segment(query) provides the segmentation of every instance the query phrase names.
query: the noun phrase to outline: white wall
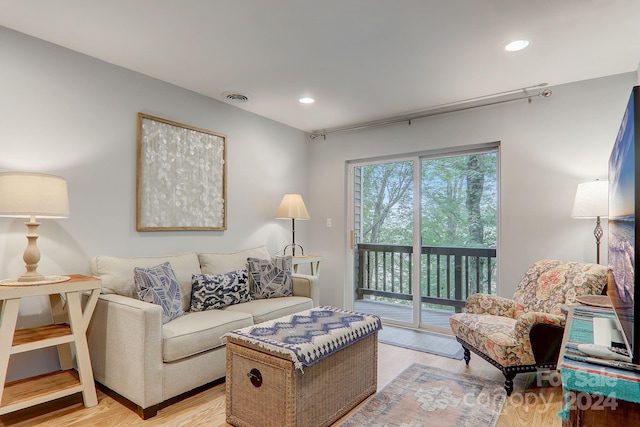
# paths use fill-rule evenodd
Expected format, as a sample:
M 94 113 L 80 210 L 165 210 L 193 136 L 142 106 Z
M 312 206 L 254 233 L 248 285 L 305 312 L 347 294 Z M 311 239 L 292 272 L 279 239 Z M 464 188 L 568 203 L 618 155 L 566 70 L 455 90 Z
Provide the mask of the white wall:
M 309 208 L 311 217 L 320 218 L 310 226 L 310 251 L 324 255 L 320 298 L 323 304 L 342 306 L 344 299 L 344 285 L 351 282 L 345 276 L 345 261 L 347 254 L 345 163 L 350 160 L 497 141 L 501 141 L 500 156 L 499 291 L 501 295 L 511 296 L 528 266 L 537 259 L 548 258 L 595 262 L 594 220 L 571 219 L 570 215 L 577 184 L 581 182 L 607 178 L 607 163 L 632 86 L 636 83 L 636 73 L 621 75 L 552 87 L 553 95 L 547 99 L 536 99 L 531 104 L 521 101 L 417 120 L 410 125 L 400 124 L 380 128 L 336 134 L 314 140 L 310 152 L 309 192 L 312 196 Z M 601 263 L 607 263 L 606 230 L 601 253 Z M 333 219 L 333 227 L 327 229 L 323 220 L 328 217 Z
M 88 259 L 95 255 L 140 256 L 196 251 L 234 250 L 266 244 L 273 254 L 290 241 L 290 222 L 272 218 L 284 192 L 300 192 L 306 197 L 307 183 L 306 167 L 309 141 L 302 132 L 216 101 L 159 81 L 0 27 L 0 171 L 28 171 L 50 173 L 63 176 L 68 180 L 71 217 L 63 220 L 41 220 L 38 243 L 42 256 L 38 269 L 42 274 L 88 273 Z M 227 135 L 228 189 L 228 205 L 227 230 L 215 232 L 139 232 L 135 231 L 136 133 L 136 115 L 138 111 Z M 22 219 L 0 218 L 0 278 L 15 277 L 23 273 L 22 254 L 26 245 L 26 229 Z M 9 380 L 58 368 L 55 353 L 45 351 L 38 353 L 11 357 Z M 22 304 L 19 328 L 46 322 L 49 315 L 46 299 L 33 298 Z M 304 242 L 310 220 L 296 226 L 299 241 Z

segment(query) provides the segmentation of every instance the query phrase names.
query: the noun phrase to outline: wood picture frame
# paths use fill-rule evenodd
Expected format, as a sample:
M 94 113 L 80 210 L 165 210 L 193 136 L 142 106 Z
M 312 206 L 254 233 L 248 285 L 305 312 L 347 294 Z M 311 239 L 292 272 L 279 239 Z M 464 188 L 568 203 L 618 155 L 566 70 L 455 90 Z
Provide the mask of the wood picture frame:
M 137 174 L 136 193 L 137 199 L 136 230 L 141 231 L 204 230 L 226 230 L 226 189 L 227 185 L 226 156 L 226 135 L 194 127 L 138 112 L 137 143 Z

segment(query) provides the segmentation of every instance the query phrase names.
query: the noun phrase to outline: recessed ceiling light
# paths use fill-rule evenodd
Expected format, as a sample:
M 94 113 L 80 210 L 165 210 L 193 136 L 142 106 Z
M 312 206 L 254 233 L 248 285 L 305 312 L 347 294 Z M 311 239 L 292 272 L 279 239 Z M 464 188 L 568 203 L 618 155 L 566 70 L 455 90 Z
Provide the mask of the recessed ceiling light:
M 299 99 L 299 102 L 305 104 L 310 104 L 315 102 L 316 101 L 312 98 L 308 97 L 303 97 Z
M 509 43 L 505 46 L 505 50 L 508 51 L 512 52 L 519 51 L 524 49 L 529 45 L 529 41 L 525 40 L 516 40 Z

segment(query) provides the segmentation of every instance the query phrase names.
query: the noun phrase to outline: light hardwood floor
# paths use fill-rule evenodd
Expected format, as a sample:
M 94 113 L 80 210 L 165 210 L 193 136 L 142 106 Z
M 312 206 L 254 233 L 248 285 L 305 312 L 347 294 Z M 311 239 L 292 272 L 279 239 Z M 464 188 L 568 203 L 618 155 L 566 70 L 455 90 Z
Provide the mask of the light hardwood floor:
M 50 427 L 93 426 L 230 426 L 225 421 L 225 386 L 223 382 L 211 387 L 207 387 L 162 407 L 156 416 L 143 422 L 134 411 L 129 403 L 111 393 L 105 394 L 104 390 L 98 388 L 98 405 L 91 408 L 84 408 L 80 394 L 0 417 L 0 426 L 46 426 Z M 560 381 L 555 377 L 539 386 L 536 374 L 521 374 L 516 376 L 513 395 L 507 399 L 498 422 L 498 427 L 533 426 L 561 426 L 561 421 L 556 414 L 562 407 L 562 388 L 556 385 Z M 502 381 L 503 377 L 500 371 L 480 358 L 473 355 L 468 368 L 462 360 L 456 360 L 379 343 L 379 362 L 378 389 L 382 388 L 413 362 L 417 362 L 453 371 L 466 373 Z

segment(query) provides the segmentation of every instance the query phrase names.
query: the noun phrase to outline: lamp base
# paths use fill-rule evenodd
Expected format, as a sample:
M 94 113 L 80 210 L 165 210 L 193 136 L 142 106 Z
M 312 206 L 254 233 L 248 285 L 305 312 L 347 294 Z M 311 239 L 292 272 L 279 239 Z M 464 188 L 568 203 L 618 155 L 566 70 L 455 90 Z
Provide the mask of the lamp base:
M 44 280 L 44 276 L 40 274 L 36 271 L 32 271 L 24 274 L 16 279 L 20 282 L 35 282 Z
M 600 264 L 600 250 L 601 238 L 603 235 L 603 229 L 602 229 L 600 216 L 597 216 L 596 225 L 595 229 L 594 230 L 594 234 L 596 241 L 596 250 L 597 254 L 596 261 L 597 264 Z
M 6 279 L 0 280 L 0 286 L 25 286 L 42 285 L 59 283 L 64 282 L 70 280 L 70 276 L 40 276 L 43 278 L 39 280 L 26 281 L 20 280 L 22 278 L 16 278 Z
M 283 255 L 286 255 L 286 252 L 288 248 L 291 248 L 292 254 L 292 256 L 296 256 L 296 247 L 299 247 L 301 251 L 301 255 L 304 256 L 304 250 L 302 246 L 298 244 L 290 244 L 286 246 L 285 247 L 283 251 Z

